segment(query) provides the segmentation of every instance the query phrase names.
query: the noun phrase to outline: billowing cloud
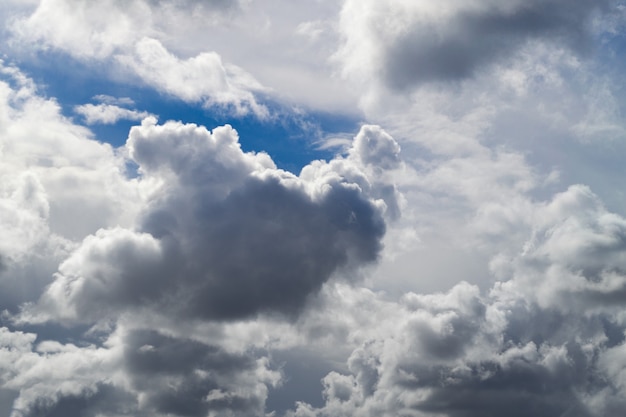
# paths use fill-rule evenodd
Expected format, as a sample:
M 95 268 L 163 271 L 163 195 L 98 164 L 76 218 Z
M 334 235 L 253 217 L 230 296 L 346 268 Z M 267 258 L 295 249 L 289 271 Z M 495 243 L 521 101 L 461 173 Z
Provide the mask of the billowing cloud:
M 59 268 L 59 274 L 42 299 L 42 305 L 53 309 L 50 315 L 92 321 L 125 309 L 155 308 L 186 317 L 222 319 L 247 317 L 261 312 L 278 312 L 293 316 L 302 309 L 308 296 L 315 293 L 337 271 L 376 261 L 385 229 L 382 213 L 384 200 L 371 200 L 368 179 L 350 159 L 342 159 L 305 168 L 301 177 L 277 169 L 266 154 L 243 153 L 240 149 L 236 132 L 228 126 L 209 131 L 201 127 L 170 122 L 157 126 L 154 119 L 146 119 L 141 127 L 132 127 L 127 145 L 132 159 L 138 164 L 142 180 L 159 184 L 153 191 L 140 215 L 137 230 L 117 229 L 102 230 L 84 240 L 82 244 Z M 371 149 L 365 154 L 376 164 L 375 158 L 387 161 L 388 146 L 396 157 L 397 143 L 378 128 L 364 127 L 364 132 L 378 132 L 378 137 L 369 137 Z M 394 194 L 385 196 L 393 202 Z
M 102 227 L 130 224 L 140 192 L 133 182 L 126 179 L 123 160 L 109 146 L 92 140 L 90 132 L 63 117 L 56 101 L 40 97 L 33 83 L 14 67 L 1 65 L 2 79 L 0 83 L 0 151 L 2 158 L 0 165 L 0 201 L 1 223 L 4 237 L 0 242 L 0 251 L 3 267 L 0 273 L 0 297 L 2 308 L 15 312 L 17 304 L 36 299 L 41 290 L 49 281 L 58 264 L 73 249 L 75 242 Z
M 100 348 L 93 345 L 79 346 L 49 341 L 35 342 L 36 334 L 10 331 L 6 328 L 0 328 L 0 367 L 3 372 L 3 389 L 17 394 L 10 417 L 24 416 L 101 415 L 135 415 L 140 416 L 159 415 L 202 416 L 212 413 L 223 415 L 262 415 L 269 388 L 280 382 L 280 373 L 269 370 L 269 359 L 238 352 L 228 352 L 218 345 L 210 345 L 190 339 L 173 337 L 154 330 L 142 329 L 118 329 Z
M 70 60 L 62 79 L 71 81 L 77 60 L 82 71 L 80 82 L 94 82 L 92 105 L 74 107 L 79 93 L 55 87 L 42 93 L 18 67 L 0 64 L 0 416 L 160 417 L 501 416 L 621 416 L 626 405 L 626 264 L 626 195 L 621 192 L 623 173 L 622 64 L 624 5 L 613 1 L 446 1 L 435 6 L 426 1 L 244 1 L 146 0 L 89 2 L 82 0 L 9 1 L 0 5 L 2 52 L 46 83 L 57 84 L 56 64 Z M 319 120 L 325 151 L 338 150 L 334 157 L 302 163 L 299 174 L 277 168 L 291 163 L 258 151 L 260 144 L 288 139 L 272 131 L 283 112 Z M 74 120 L 100 123 L 142 119 L 119 148 L 98 141 L 97 132 L 116 128 L 79 126 L 62 112 L 75 109 Z M 185 121 L 187 109 L 195 120 L 234 117 L 243 138 L 229 125 L 208 128 Z M 149 96 L 151 115 L 138 110 Z M 311 102 L 325 114 L 306 113 Z M 60 98 L 43 97 L 50 91 L 61 91 Z M 347 120 L 333 113 L 359 115 Z
M 348 359 L 348 373 L 331 372 L 322 381 L 326 404 L 319 409 L 300 402 L 292 416 L 417 415 L 477 416 L 486 415 L 535 415 L 618 416 L 624 404 L 623 373 L 607 365 L 612 359 L 617 369 L 622 368 L 625 324 L 620 309 L 623 304 L 623 217 L 607 212 L 587 188 L 577 186 L 555 196 L 551 203 L 537 206 L 534 231 L 513 260 L 493 259 L 494 272 L 502 279 L 485 295 L 474 285 L 459 283 L 446 293 L 422 294 L 407 293 L 393 309 L 378 303 L 380 330 L 365 337 Z
M 348 283 L 362 265 L 374 263 L 380 255 L 386 220 L 399 195 L 379 193 L 386 180 L 369 176 L 399 165 L 399 147 L 382 128 L 364 125 L 354 143 L 367 142 L 367 149 L 359 147 L 330 161 L 315 161 L 298 176 L 278 169 L 266 153 L 242 152 L 236 131 L 227 125 L 213 129 L 171 121 L 160 125 L 150 116 L 131 130 L 126 147 L 117 150 L 92 140 L 92 134 L 63 117 L 56 102 L 39 97 L 33 84 L 14 67 L 3 67 L 7 78 L 4 84 L 2 188 L 0 203 L 4 233 L 0 278 L 3 310 L 0 355 L 2 410 L 12 410 L 11 416 L 65 415 L 79 412 L 86 415 L 263 415 L 268 395 L 283 379 L 268 355 L 251 347 L 266 348 L 267 337 L 240 339 L 238 327 L 247 321 L 256 333 L 295 320 L 327 281 L 336 275 Z M 96 325 L 87 331 L 78 325 L 67 330 L 67 339 L 50 334 L 16 330 L 21 325 L 38 332 L 48 325 L 42 321 Z M 187 321 L 193 334 L 181 334 L 171 323 Z M 137 165 L 137 175 L 126 175 L 124 167 L 129 160 Z M 255 324 L 254 317 L 266 313 L 266 321 Z M 81 215 L 100 212 L 104 215 L 82 219 Z M 122 102 L 104 97 L 99 101 Z

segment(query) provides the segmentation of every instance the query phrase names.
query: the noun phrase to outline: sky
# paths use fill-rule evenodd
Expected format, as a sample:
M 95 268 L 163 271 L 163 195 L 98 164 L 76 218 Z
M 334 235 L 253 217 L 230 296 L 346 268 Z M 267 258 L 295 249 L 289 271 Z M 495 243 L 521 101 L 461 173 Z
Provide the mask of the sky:
M 5 0 L 0 2 L 0 417 L 397 417 L 621 417 L 626 407 L 626 176 L 626 2 L 613 0 L 260 0 Z

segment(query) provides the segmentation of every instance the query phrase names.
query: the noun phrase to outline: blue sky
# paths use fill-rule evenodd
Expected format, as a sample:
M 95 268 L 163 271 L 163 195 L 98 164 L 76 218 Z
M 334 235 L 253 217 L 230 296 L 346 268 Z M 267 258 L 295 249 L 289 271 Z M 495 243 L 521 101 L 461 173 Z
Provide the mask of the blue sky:
M 92 130 L 96 139 L 118 147 L 124 144 L 129 130 L 137 121 L 120 119 L 114 123 L 101 123 L 89 124 L 74 110 L 75 106 L 90 103 L 98 103 L 97 95 L 131 99 L 130 107 L 156 115 L 161 121 L 174 120 L 206 126 L 210 128 L 230 123 L 240 134 L 242 149 L 246 151 L 268 152 L 280 168 L 297 173 L 303 166 L 316 159 L 327 159 L 342 151 L 341 147 L 331 149 L 322 147 L 325 138 L 336 136 L 346 136 L 358 129 L 360 121 L 355 114 L 344 114 L 300 107 L 295 103 L 281 102 L 271 97 L 265 97 L 265 105 L 272 108 L 272 117 L 261 119 L 252 115 L 235 115 L 220 106 L 203 106 L 198 103 L 189 103 L 169 94 L 157 91 L 144 85 L 116 78 L 92 63 L 79 61 L 68 55 L 43 52 L 34 59 L 12 61 L 7 57 L 8 63 L 19 66 L 22 71 L 36 82 L 43 96 L 56 99 L 61 107 L 63 115 Z
M 626 111 L 624 69 L 626 4 L 618 0 L 477 0 L 472 2 L 415 0 L 205 0 L 6 0 L 0 8 L 0 417 L 335 417 L 406 416 L 425 417 L 532 416 L 621 417 L 626 406 L 626 192 L 622 189 L 626 170 Z

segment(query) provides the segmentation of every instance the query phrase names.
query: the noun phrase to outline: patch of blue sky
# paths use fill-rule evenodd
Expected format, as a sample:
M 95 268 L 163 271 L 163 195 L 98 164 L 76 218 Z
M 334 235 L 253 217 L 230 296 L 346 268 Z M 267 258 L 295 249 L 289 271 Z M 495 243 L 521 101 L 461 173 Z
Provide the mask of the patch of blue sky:
M 279 168 L 297 173 L 312 160 L 332 158 L 340 149 L 334 147 L 321 148 L 318 142 L 328 135 L 356 134 L 361 121 L 353 116 L 316 111 L 306 111 L 262 97 L 263 103 L 270 111 L 271 116 L 263 121 L 254 115 L 236 116 L 224 108 L 212 107 L 203 107 L 202 103 L 189 103 L 121 77 L 116 78 L 115 72 L 103 65 L 77 61 L 64 54 L 49 52 L 42 52 L 36 56 L 17 63 L 18 67 L 36 82 L 44 96 L 57 99 L 64 115 L 79 124 L 86 124 L 83 116 L 75 112 L 75 106 L 91 103 L 100 103 L 94 97 L 104 95 L 119 98 L 130 98 L 135 104 L 119 104 L 124 108 L 148 112 L 157 116 L 160 122 L 173 120 L 205 126 L 209 129 L 226 124 L 232 125 L 239 133 L 241 146 L 244 151 L 267 152 Z M 130 128 L 140 122 L 134 120 L 120 120 L 112 124 L 88 124 L 96 139 L 118 147 L 125 143 Z

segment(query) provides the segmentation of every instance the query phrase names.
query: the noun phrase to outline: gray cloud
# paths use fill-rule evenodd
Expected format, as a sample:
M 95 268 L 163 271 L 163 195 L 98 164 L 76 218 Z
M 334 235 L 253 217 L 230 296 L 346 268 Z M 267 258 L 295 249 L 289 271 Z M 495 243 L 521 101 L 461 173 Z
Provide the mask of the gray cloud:
M 533 232 L 517 256 L 498 265 L 505 271 L 495 271 L 503 280 L 494 284 L 487 296 L 482 296 L 478 288 L 465 283 L 458 284 L 447 293 L 426 295 L 408 294 L 403 297 L 400 312 L 381 317 L 383 335 L 368 339 L 353 351 L 347 363 L 350 371 L 343 374 L 331 372 L 323 380 L 326 403 L 322 408 L 301 404 L 289 416 L 418 415 L 445 415 L 451 417 L 498 416 L 620 416 L 624 392 L 624 335 L 626 331 L 622 313 L 625 276 L 624 218 L 609 212 L 586 186 L 573 186 L 538 208 L 534 216 Z
M 120 228 L 100 231 L 87 239 L 60 267 L 58 277 L 42 298 L 40 306 L 53 317 L 92 322 L 127 310 L 154 309 L 181 317 L 205 319 L 238 319 L 262 313 L 278 313 L 292 318 L 302 310 L 309 296 L 316 293 L 334 273 L 352 270 L 377 259 L 385 229 L 382 202 L 357 163 L 349 158 L 316 164 L 304 170 L 301 178 L 277 169 L 266 154 L 245 154 L 240 150 L 235 132 L 229 127 L 215 129 L 212 134 L 198 126 L 167 123 L 161 127 L 148 120 L 140 127 L 132 129 L 128 145 L 133 158 L 139 165 L 143 181 L 160 182 L 141 214 L 135 231 Z M 389 157 L 377 157 L 375 144 L 367 164 L 374 166 Z M 375 143 L 378 138 L 389 146 L 395 143 L 384 131 L 370 140 Z M 396 196 L 393 189 L 383 197 L 393 206 Z M 386 146 L 380 146 L 379 154 L 388 153 Z
M 257 380 L 255 373 L 261 365 L 252 356 L 228 353 L 218 346 L 212 346 L 188 339 L 169 337 L 152 330 L 137 330 L 129 333 L 124 341 L 124 367 L 131 380 L 133 389 L 144 397 L 148 408 L 142 411 L 149 413 L 150 409 L 158 414 L 184 416 L 205 416 L 211 412 L 230 411 L 238 415 L 259 415 L 263 413 L 267 391 L 263 382 Z M 250 378 L 251 388 L 246 387 L 245 378 Z
M 426 2 L 408 2 L 396 1 L 386 10 L 379 9 L 374 5 L 364 5 L 377 11 L 358 23 L 366 26 L 362 29 L 346 28 L 349 48 L 361 48 L 356 44 L 365 32 L 372 43 L 372 50 L 358 52 L 366 55 L 371 54 L 376 70 L 387 86 L 400 90 L 426 82 L 460 80 L 471 76 L 478 70 L 513 56 L 530 42 L 546 42 L 568 48 L 580 54 L 588 53 L 592 47 L 592 21 L 598 12 L 608 12 L 613 2 L 609 0 L 596 1 L 582 0 L 545 0 L 492 2 L 488 0 L 463 4 L 445 1 L 440 8 L 434 9 Z M 346 11 L 346 21 L 351 21 L 348 15 L 354 11 Z M 348 66 L 353 65 L 348 54 Z
M 51 341 L 36 341 L 36 335 L 0 328 L 0 372 L 3 387 L 0 391 L 0 409 L 10 409 L 6 414 L 15 417 L 55 417 L 59 416 L 78 417 L 114 416 L 131 415 L 139 417 L 158 416 L 204 416 L 214 413 L 221 416 L 238 416 L 263 415 L 269 388 L 280 383 L 280 373 L 269 369 L 269 360 L 260 352 L 231 352 L 220 346 L 221 340 L 214 344 L 165 334 L 155 329 L 133 329 L 119 328 L 107 337 L 104 347 L 96 348 L 92 345 L 79 346 Z
M 41 398 L 34 402 L 29 410 L 21 414 L 21 417 L 72 417 L 76 416 L 85 417 L 96 417 L 104 415 L 128 415 L 129 412 L 137 413 L 136 397 L 122 390 L 107 384 L 101 383 L 96 386 L 95 390 L 85 389 L 82 393 L 63 396 L 55 400 L 45 398 Z

